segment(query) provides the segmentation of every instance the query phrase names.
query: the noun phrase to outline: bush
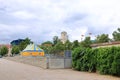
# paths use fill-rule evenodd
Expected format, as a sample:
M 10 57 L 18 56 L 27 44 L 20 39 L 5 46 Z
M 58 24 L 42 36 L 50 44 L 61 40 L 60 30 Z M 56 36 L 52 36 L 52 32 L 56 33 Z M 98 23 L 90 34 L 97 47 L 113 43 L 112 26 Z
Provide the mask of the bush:
M 111 48 L 99 48 L 97 55 L 97 71 L 98 69 L 99 73 L 104 74 L 110 74 L 110 71 L 109 71 L 111 67 L 111 63 L 109 62 L 114 62 L 109 60 L 113 60 L 111 54 L 112 50 L 111 52 Z M 110 58 L 112 59 L 109 59 Z
M 111 66 L 112 68 L 111 67 L 112 71 L 112 74 L 115 75 L 120 76 L 120 47 L 118 47 L 113 51 L 117 54 L 114 54 L 114 59 L 113 57 L 114 60 Z
M 81 48 L 77 48 L 73 51 L 72 58 L 72 65 L 74 69 L 82 71 L 87 71 L 92 72 L 96 71 L 96 54 L 92 52 L 94 52 L 96 51 L 89 48 L 86 49 L 84 48 L 79 47 Z
M 85 54 L 87 62 L 87 67 L 88 67 L 87 71 L 91 72 L 95 72 L 96 70 L 96 62 L 97 64 L 96 59 L 96 52 L 95 54 L 96 50 L 97 49 L 92 49 L 88 48 L 87 50 L 86 48 L 86 53 Z
M 13 46 L 11 51 L 12 55 L 15 54 L 19 54 L 20 51 L 18 46 Z
M 100 48 L 97 55 L 97 60 L 98 58 L 97 63 L 97 70 L 102 74 L 107 74 L 120 76 L 120 47 L 111 47 L 109 48 Z
M 0 55 L 5 56 L 8 52 L 8 48 L 6 46 L 2 46 L 4 47 L 1 47 L 0 51 Z
M 113 75 L 120 76 L 120 47 L 113 47 L 101 48 L 95 49 L 87 48 L 83 48 L 79 47 L 79 48 L 74 49 L 72 53 L 72 67 L 77 70 L 82 71 L 96 72 L 97 71 L 101 74 L 108 74 Z
M 76 47 L 72 53 L 72 64 L 73 68 L 77 70 L 81 70 L 80 66 L 81 67 L 82 56 L 84 55 L 84 48 L 78 47 L 77 49 Z

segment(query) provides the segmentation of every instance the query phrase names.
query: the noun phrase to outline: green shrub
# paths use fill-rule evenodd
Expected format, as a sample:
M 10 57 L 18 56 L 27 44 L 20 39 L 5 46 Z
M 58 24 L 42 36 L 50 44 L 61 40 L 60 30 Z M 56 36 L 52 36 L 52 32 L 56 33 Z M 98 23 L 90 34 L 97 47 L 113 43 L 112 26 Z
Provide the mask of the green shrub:
M 84 48 L 78 47 L 77 49 L 76 47 L 72 53 L 72 64 L 73 68 L 77 70 L 82 70 L 80 69 L 81 65 L 82 57 L 84 54 Z
M 0 55 L 5 56 L 8 52 L 8 48 L 6 46 L 2 46 L 4 47 L 1 47 L 0 51 Z
M 114 55 L 114 61 L 113 61 L 111 70 L 113 75 L 115 75 L 120 76 L 120 47 L 117 47 L 115 50 L 116 53 Z
M 15 54 L 19 54 L 20 50 L 18 46 L 13 46 L 11 51 L 12 55 Z
M 95 49 L 87 48 L 83 48 L 79 47 L 79 48 L 74 49 L 72 53 L 72 67 L 77 70 L 82 71 L 96 72 L 96 71 L 100 73 L 101 74 L 108 74 L 113 75 L 120 76 L 120 47 L 111 47 L 101 48 Z
M 72 65 L 74 69 L 82 71 L 87 71 L 92 72 L 96 71 L 96 54 L 92 53 L 96 51 L 89 48 L 85 49 L 85 48 L 78 47 L 80 48 L 76 48 L 73 52 L 72 57 Z
M 99 48 L 97 55 L 97 71 L 99 71 L 99 73 L 104 74 L 108 73 L 108 70 L 105 70 L 110 68 L 108 68 L 109 66 L 107 64 L 108 50 L 110 49 L 104 48 Z
M 96 62 L 97 64 L 96 59 L 96 53 L 94 53 L 98 50 L 96 49 L 87 49 L 87 53 L 86 51 L 88 61 L 87 65 L 88 67 L 88 71 L 91 72 L 95 72 L 96 70 Z
M 100 48 L 97 55 L 97 71 L 98 71 L 102 74 L 118 75 L 120 75 L 119 71 L 120 73 L 120 62 L 119 64 L 120 60 L 120 47 L 111 47 L 109 48 Z

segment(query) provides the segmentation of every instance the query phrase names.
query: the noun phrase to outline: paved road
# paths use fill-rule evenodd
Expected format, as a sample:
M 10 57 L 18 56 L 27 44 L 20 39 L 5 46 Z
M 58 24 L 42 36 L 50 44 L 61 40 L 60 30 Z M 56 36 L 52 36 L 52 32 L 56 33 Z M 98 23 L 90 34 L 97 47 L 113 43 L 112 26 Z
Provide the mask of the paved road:
M 50 69 L 52 70 L 46 69 L 41 69 L 41 68 L 29 65 L 15 62 L 3 59 L 0 59 L 0 80 L 120 80 L 120 78 L 119 78 L 108 76 L 101 75 L 93 73 L 89 73 L 83 72 L 75 71 L 68 69 L 58 69 L 54 70 Z

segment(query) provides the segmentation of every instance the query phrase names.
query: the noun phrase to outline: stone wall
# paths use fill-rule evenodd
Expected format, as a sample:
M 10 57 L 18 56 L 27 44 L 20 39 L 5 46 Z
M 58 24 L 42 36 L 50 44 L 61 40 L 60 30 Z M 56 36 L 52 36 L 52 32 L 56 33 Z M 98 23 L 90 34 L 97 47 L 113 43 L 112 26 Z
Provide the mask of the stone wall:
M 35 66 L 40 67 L 46 69 L 54 69 L 67 68 L 71 68 L 72 67 L 72 63 L 70 58 L 57 58 L 43 57 L 27 57 L 19 56 L 16 56 L 12 57 L 6 57 L 4 58 L 10 60 L 23 63 Z
M 46 57 L 27 57 L 19 56 L 15 56 L 13 57 L 5 57 L 5 59 L 6 59 L 14 61 L 23 63 L 35 66 L 43 68 L 47 68 L 46 61 Z

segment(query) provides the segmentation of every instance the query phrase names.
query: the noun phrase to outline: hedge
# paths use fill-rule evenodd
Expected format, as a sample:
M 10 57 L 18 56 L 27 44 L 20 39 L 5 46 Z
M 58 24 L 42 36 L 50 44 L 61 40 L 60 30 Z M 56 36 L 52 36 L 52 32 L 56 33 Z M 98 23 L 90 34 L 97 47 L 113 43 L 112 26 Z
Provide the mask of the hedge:
M 85 48 L 80 47 L 75 49 L 74 49 L 72 53 L 72 67 L 77 70 L 82 71 L 97 72 L 99 72 L 101 74 L 108 74 L 113 75 L 120 76 L 120 47 L 114 47 L 98 48 L 97 49 Z

